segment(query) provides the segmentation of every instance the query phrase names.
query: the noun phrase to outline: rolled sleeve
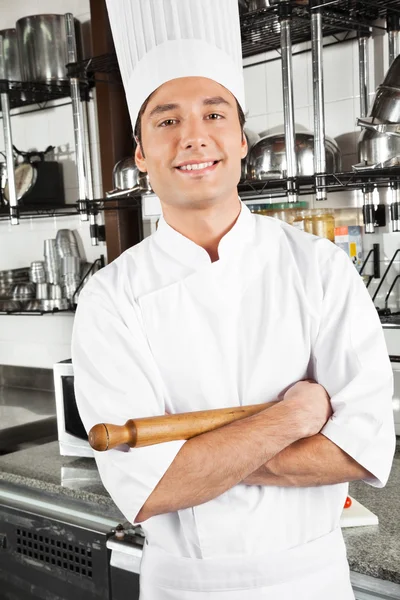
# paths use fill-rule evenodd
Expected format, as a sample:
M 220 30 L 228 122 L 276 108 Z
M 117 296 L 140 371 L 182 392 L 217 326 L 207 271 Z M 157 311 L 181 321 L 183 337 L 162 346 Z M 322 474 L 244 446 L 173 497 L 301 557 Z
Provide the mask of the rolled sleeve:
M 321 432 L 373 475 L 366 482 L 376 487 L 383 487 L 386 483 L 390 473 L 395 447 L 395 435 L 392 403 L 393 391 L 393 376 L 380 321 L 365 285 L 347 256 L 340 249 L 335 249 L 333 256 L 325 265 L 323 305 L 321 322 L 313 353 L 315 378 L 329 392 L 333 414 Z
M 76 401 L 82 421 L 87 432 L 97 423 L 105 422 L 123 425 L 129 419 L 165 414 L 165 391 L 162 379 L 150 350 L 140 319 L 139 308 L 133 304 L 122 316 L 115 305 L 102 295 L 86 291 L 81 295 L 75 319 L 72 340 L 72 355 Z M 173 461 L 185 441 L 181 440 L 140 448 L 130 448 L 125 445 L 103 452 L 94 452 L 96 463 L 104 486 L 128 521 L 133 522 L 144 504 Z

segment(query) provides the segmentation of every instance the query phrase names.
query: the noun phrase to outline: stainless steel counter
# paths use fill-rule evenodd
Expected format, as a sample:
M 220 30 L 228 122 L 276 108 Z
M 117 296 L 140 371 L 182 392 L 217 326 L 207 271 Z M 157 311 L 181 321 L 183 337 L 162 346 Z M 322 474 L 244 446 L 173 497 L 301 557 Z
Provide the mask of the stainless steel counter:
M 16 448 L 35 441 L 57 439 L 57 428 L 54 392 L 13 387 L 0 386 L 0 453 L 4 454 Z

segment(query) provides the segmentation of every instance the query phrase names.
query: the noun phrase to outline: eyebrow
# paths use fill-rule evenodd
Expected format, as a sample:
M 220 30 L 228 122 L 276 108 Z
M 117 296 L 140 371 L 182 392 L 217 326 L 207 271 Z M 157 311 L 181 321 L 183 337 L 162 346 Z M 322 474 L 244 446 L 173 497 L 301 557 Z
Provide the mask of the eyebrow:
M 176 103 L 169 103 L 165 104 L 158 105 L 150 112 L 149 117 L 150 119 L 154 116 L 173 110 L 180 108 L 180 105 Z M 230 106 L 232 105 L 221 96 L 216 96 L 214 97 L 205 98 L 203 102 L 203 106 L 215 106 L 223 104 Z

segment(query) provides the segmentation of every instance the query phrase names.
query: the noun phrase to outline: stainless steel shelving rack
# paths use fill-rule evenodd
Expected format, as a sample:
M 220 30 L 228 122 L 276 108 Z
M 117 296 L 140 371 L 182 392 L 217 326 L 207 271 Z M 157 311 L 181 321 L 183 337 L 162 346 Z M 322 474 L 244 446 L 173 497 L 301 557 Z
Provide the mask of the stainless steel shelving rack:
M 322 33 L 324 38 L 333 38 L 335 43 L 343 43 L 355 37 L 369 36 L 373 29 L 386 30 L 386 24 L 381 20 L 392 14 L 400 16 L 400 0 L 312 0 L 308 3 L 282 0 L 270 7 L 241 15 L 242 48 L 243 58 L 274 50 L 280 53 L 281 41 L 282 18 L 290 17 L 291 45 L 312 41 L 312 16 L 320 12 Z M 238 189 L 244 200 L 255 195 L 259 197 L 287 197 L 289 186 L 296 196 L 315 194 L 320 190 L 329 192 L 400 186 L 400 166 L 384 170 L 380 169 L 332 174 L 328 173 L 312 177 L 294 177 L 257 182 L 253 181 L 241 183 Z M 119 75 L 118 63 L 115 54 L 107 54 L 67 64 L 68 77 L 78 80 L 83 96 L 98 81 L 103 81 L 101 73 L 114 74 L 113 80 L 106 79 L 110 85 L 123 85 Z M 44 102 L 51 99 L 70 96 L 70 83 L 58 87 L 0 81 L 0 92 L 7 93 L 11 107 Z M 47 217 L 45 216 L 80 214 L 84 211 L 90 215 L 108 209 L 106 198 L 86 199 L 85 206 L 81 202 L 56 208 L 19 206 L 20 218 Z M 113 198 L 113 209 L 131 207 L 136 202 L 140 203 L 140 197 L 123 197 L 118 200 Z M 4 209 L 0 209 L 0 219 L 7 218 Z

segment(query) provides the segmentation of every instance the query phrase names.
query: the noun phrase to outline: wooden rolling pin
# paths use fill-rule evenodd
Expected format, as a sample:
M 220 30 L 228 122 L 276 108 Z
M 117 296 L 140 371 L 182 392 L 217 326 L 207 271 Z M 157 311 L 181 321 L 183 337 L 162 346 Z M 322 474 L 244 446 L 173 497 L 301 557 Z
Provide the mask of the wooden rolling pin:
M 129 420 L 123 425 L 117 425 L 100 423 L 92 427 L 89 433 L 89 442 L 92 448 L 98 451 L 103 451 L 111 449 L 124 443 L 132 447 L 141 447 L 176 440 L 186 440 L 201 434 L 218 428 L 240 419 L 256 414 L 278 402 L 269 402 L 269 403 L 182 413 Z

